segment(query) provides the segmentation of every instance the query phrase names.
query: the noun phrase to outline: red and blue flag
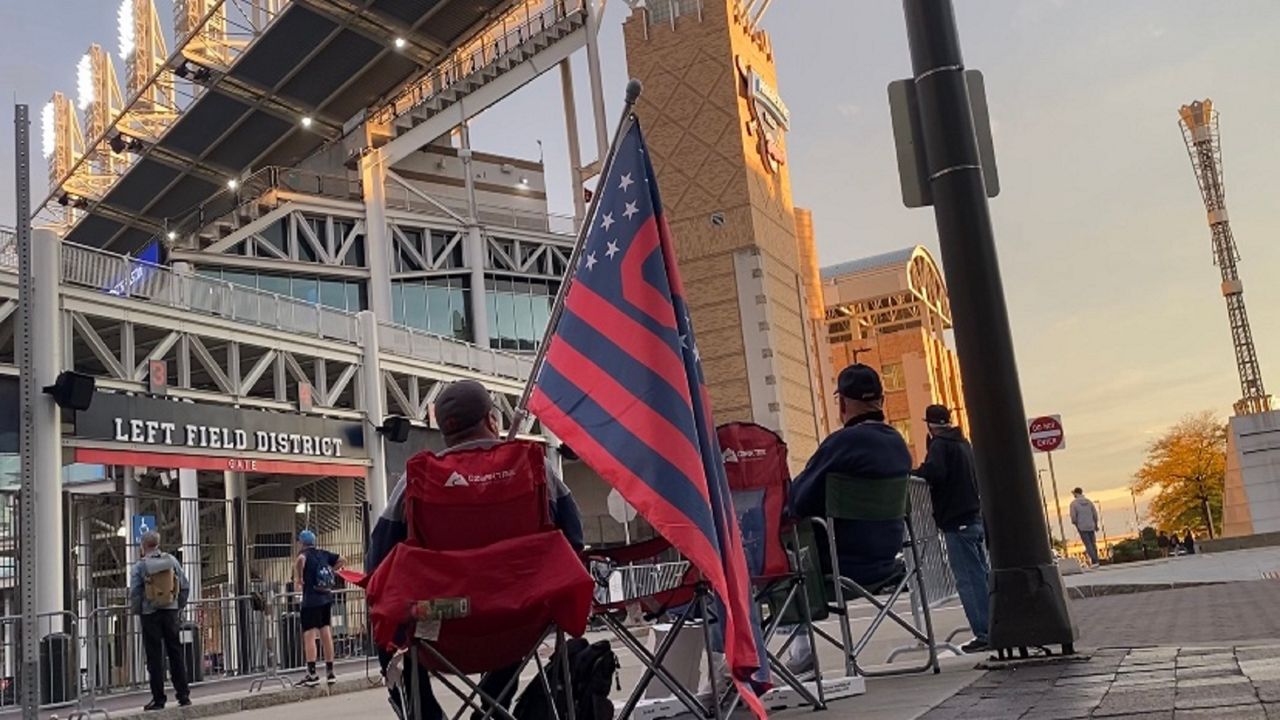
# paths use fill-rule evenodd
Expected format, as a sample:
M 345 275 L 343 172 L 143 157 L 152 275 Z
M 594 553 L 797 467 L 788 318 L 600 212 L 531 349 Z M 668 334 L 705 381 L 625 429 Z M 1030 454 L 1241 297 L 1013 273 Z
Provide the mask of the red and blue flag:
M 632 120 L 619 139 L 614 159 L 598 188 L 599 204 L 586 233 L 577 268 L 529 400 L 529 410 L 610 484 L 704 576 L 722 605 L 725 658 L 744 699 L 762 718 L 765 712 L 756 695 L 769 687 L 768 667 L 758 627 L 752 619 L 750 582 L 695 339 L 676 262 L 671 233 L 664 218 L 656 180 L 638 122 Z

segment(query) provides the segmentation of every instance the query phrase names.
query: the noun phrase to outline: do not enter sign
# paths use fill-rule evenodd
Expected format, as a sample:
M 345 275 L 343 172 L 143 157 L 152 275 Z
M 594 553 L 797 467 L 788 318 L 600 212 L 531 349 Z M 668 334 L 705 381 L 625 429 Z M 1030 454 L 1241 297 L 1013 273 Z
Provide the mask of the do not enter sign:
M 1033 418 L 1028 421 L 1029 436 L 1032 447 L 1038 452 L 1051 452 L 1065 449 L 1065 438 L 1060 415 L 1051 415 Z

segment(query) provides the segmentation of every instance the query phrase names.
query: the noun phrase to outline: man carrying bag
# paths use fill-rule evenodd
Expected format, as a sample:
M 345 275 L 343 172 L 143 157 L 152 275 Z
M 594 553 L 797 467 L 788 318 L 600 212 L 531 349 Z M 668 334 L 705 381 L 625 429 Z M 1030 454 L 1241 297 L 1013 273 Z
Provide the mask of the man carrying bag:
M 143 644 L 153 700 L 144 707 L 145 711 L 163 710 L 167 701 L 164 685 L 164 664 L 167 656 L 172 681 L 179 706 L 191 705 L 185 662 L 179 637 L 179 617 L 188 600 L 190 585 L 181 565 L 172 555 L 159 550 L 160 540 L 158 533 L 148 532 L 141 539 L 142 557 L 132 570 L 130 586 L 130 602 L 132 612 L 140 616 Z

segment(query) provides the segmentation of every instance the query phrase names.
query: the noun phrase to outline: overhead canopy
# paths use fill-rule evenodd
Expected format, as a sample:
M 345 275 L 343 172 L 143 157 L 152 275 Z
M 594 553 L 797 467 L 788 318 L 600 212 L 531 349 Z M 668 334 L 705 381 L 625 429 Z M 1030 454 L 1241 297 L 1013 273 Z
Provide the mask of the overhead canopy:
M 490 13 L 510 5 L 513 0 L 359 0 L 349 3 L 332 3 L 327 0 L 293 0 L 255 42 L 182 115 L 102 197 L 67 235 L 67 241 L 129 253 L 138 250 L 168 223 L 182 218 L 225 189 L 228 179 L 241 177 L 246 171 L 270 165 L 292 166 L 319 149 L 331 133 L 316 131 L 318 127 L 337 128 L 408 80 L 430 56 L 455 45 Z M 395 50 L 395 37 L 408 37 L 413 53 Z M 315 119 L 312 130 L 301 127 L 302 114 Z M 358 6 L 363 9 L 349 13 L 345 6 Z M 296 116 L 282 107 L 297 108 Z

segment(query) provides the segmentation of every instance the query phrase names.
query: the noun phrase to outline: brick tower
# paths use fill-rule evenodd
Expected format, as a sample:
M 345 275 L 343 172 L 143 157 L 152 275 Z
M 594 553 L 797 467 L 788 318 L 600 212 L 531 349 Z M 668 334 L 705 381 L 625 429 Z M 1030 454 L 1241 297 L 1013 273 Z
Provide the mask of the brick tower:
M 793 470 L 801 466 L 817 446 L 821 413 L 816 411 L 811 366 L 817 353 L 806 352 L 806 312 L 785 146 L 790 113 L 776 91 L 774 59 L 768 35 L 754 26 L 737 0 L 667 0 L 635 8 L 623 27 L 629 72 L 645 84 L 637 109 L 651 151 L 667 217 L 673 234 L 717 422 L 748 419 L 779 431 L 789 445 Z

